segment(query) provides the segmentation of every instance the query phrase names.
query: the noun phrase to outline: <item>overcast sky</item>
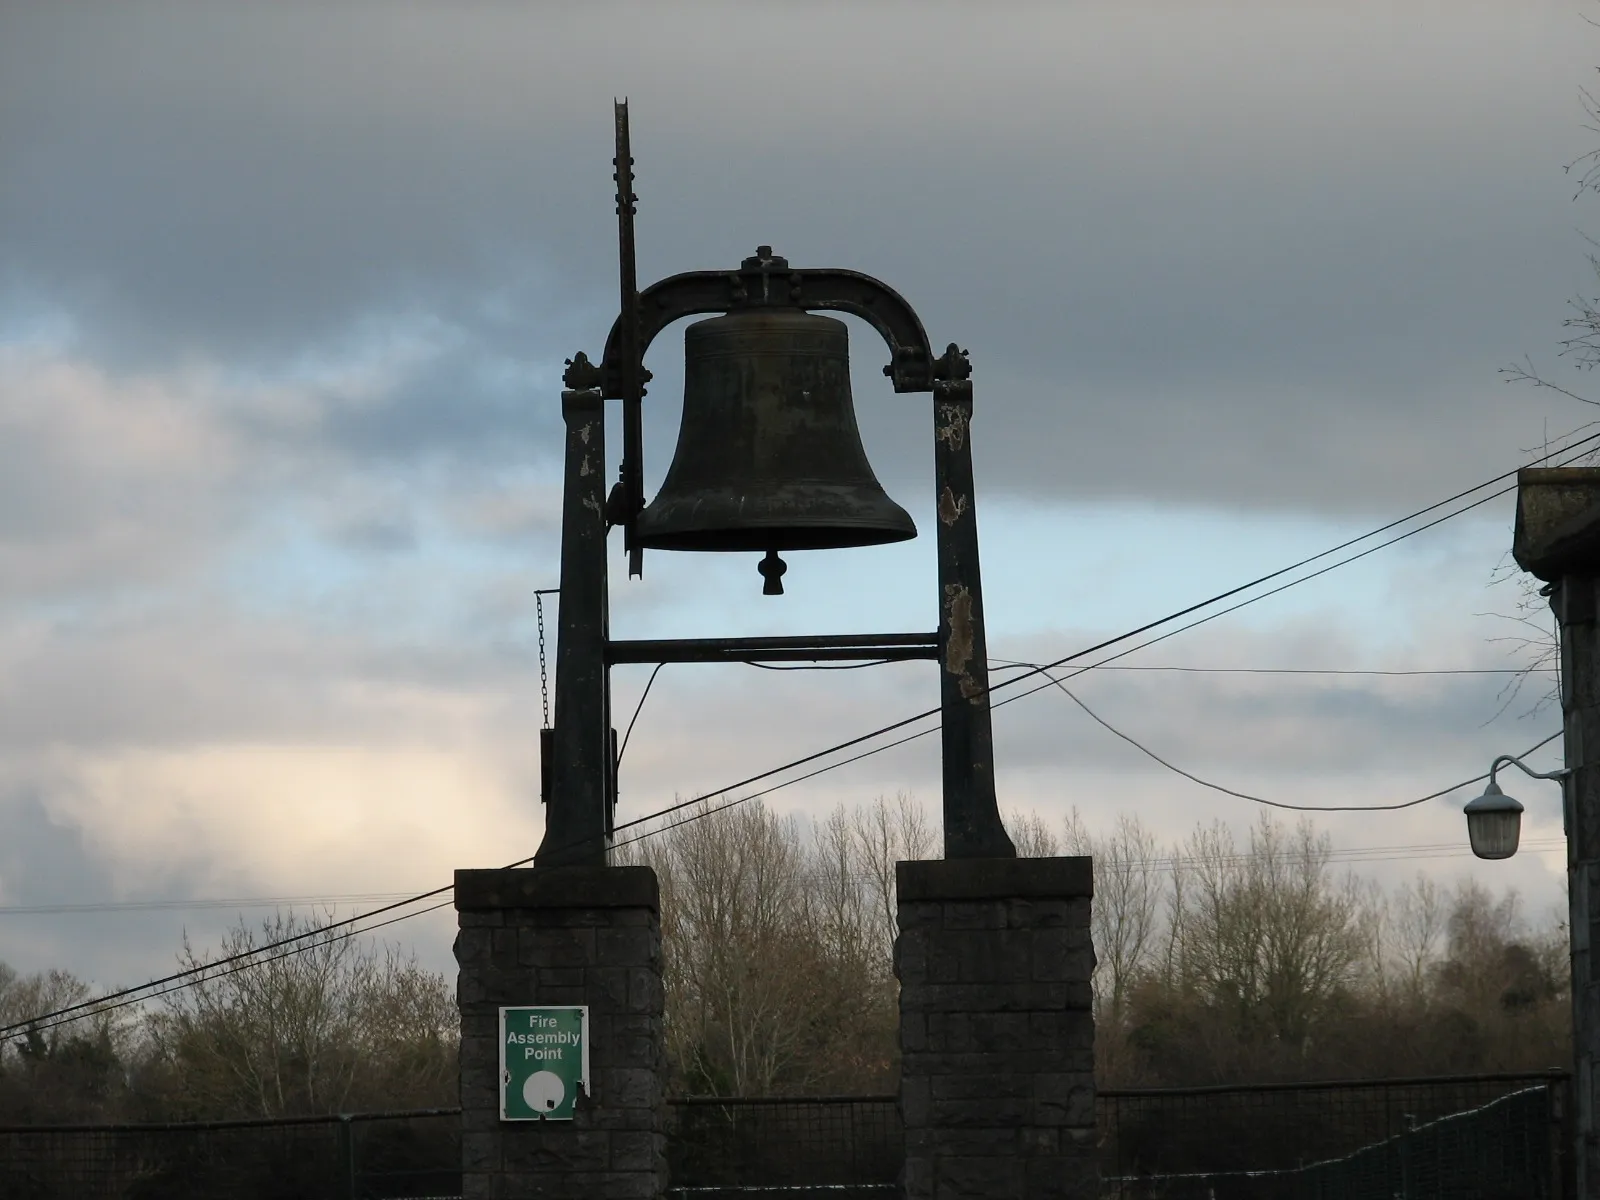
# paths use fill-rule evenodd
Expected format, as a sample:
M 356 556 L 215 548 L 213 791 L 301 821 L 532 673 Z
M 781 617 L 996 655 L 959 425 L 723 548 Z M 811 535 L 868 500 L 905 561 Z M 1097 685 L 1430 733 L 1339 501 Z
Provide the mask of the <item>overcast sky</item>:
M 1563 385 L 1600 397 L 1558 354 L 1570 298 L 1598 287 L 1586 258 L 1600 209 L 1562 168 L 1600 145 L 1581 104 L 1600 46 L 1582 0 L 986 4 L 34 3 L 0 0 L 0 907 L 386 893 L 437 887 L 455 866 L 497 866 L 537 847 L 539 686 L 533 590 L 557 583 L 561 362 L 580 348 L 597 358 L 617 307 L 610 102 L 631 99 L 641 279 L 733 265 L 764 242 L 799 266 L 863 269 L 903 292 L 938 345 L 957 340 L 975 364 L 977 488 L 993 654 L 1051 660 L 1318 551 L 1523 463 L 1600 413 L 1572 398 L 1503 381 L 1499 369 L 1526 359 Z M 1443 788 L 1556 731 L 1536 681 L 1508 705 L 1502 677 L 1214 674 L 1095 672 L 1073 685 L 1108 721 L 1181 767 L 1240 791 L 1301 803 L 1390 803 Z M 1120 666 L 1462 670 L 1518 667 L 1517 582 L 1490 583 L 1511 542 L 1506 498 L 1120 661 Z M 934 626 L 928 399 L 889 392 L 875 334 L 851 322 L 856 401 L 873 465 L 926 535 L 898 547 L 791 556 L 787 597 L 762 598 L 752 556 L 651 555 L 639 582 L 612 556 L 616 636 L 923 629 Z M 662 671 L 627 750 L 620 819 L 629 820 L 936 703 L 933 668 L 912 663 L 844 676 L 679 666 Z M 1134 811 L 1169 839 L 1219 817 L 1243 832 L 1259 810 L 1161 769 L 1053 692 L 996 711 L 1001 803 L 1058 818 L 1075 804 L 1093 829 Z M 1536 911 L 1560 898 L 1558 790 L 1518 780 L 1532 851 L 1495 866 L 1465 857 L 1462 793 L 1399 813 L 1320 818 L 1340 848 L 1399 847 L 1366 868 L 1392 881 L 1416 869 L 1520 887 Z M 205 946 L 237 910 L 167 907 L 70 915 L 0 911 L 0 961 L 126 983 L 167 971 L 183 929 Z M 770 796 L 800 815 L 908 790 L 937 811 L 937 739 L 925 738 Z M 682 339 L 675 325 L 652 346 L 646 473 L 653 492 L 677 435 Z M 434 966 L 448 966 L 449 912 L 392 928 Z M 616 670 L 616 709 L 630 714 L 648 669 Z

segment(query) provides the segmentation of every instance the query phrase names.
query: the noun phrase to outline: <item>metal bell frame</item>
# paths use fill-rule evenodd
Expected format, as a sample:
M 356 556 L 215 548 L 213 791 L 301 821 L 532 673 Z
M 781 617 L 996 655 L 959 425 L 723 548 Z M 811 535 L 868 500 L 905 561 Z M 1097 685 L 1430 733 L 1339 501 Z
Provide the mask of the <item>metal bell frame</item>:
M 624 463 L 622 495 L 608 500 L 605 487 L 604 401 L 624 398 L 626 324 L 618 315 L 599 365 L 577 353 L 565 373 L 562 400 L 566 439 L 555 716 L 545 835 L 536 864 L 603 864 L 610 839 L 616 793 L 615 735 L 610 718 L 610 666 L 622 663 L 931 659 L 940 667 L 944 852 L 946 858 L 1011 858 L 1016 853 L 998 812 L 970 439 L 973 393 L 968 355 L 953 344 L 935 359 L 919 317 L 899 294 L 876 278 L 843 269 L 794 269 L 764 246 L 736 272 L 693 271 L 663 279 L 638 293 L 635 371 L 652 339 L 673 322 L 690 315 L 726 313 L 760 302 L 856 315 L 882 335 L 892 359 L 884 369 L 896 393 L 932 393 L 939 625 L 933 632 L 717 639 L 613 640 L 609 637 L 607 534 L 611 524 L 628 524 L 642 507 L 642 496 L 626 494 L 626 482 L 638 465 Z

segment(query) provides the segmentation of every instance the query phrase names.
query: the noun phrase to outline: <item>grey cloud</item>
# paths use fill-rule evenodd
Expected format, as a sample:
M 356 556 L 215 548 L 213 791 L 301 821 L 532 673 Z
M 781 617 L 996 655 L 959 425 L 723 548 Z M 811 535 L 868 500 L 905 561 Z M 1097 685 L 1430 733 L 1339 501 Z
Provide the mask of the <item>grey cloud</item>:
M 522 424 L 539 382 L 530 374 L 519 402 L 473 378 L 473 358 L 542 363 L 553 404 L 553 364 L 582 344 L 594 354 L 614 305 L 607 104 L 612 90 L 635 92 L 642 275 L 728 264 L 764 240 L 800 263 L 844 262 L 888 277 L 920 308 L 934 337 L 973 348 L 987 420 L 978 451 L 993 485 L 1034 495 L 1140 494 L 1241 505 L 1365 510 L 1437 491 L 1467 469 L 1504 468 L 1507 440 L 1582 420 L 1581 410 L 1499 387 L 1496 367 L 1554 342 L 1564 298 L 1582 284 L 1580 222 L 1559 171 L 1577 143 L 1578 56 L 1556 20 L 1484 12 L 1365 30 L 1327 9 L 1237 11 L 1238 35 L 1223 37 L 1214 16 L 1075 8 L 1052 17 L 994 14 L 991 40 L 973 44 L 958 9 L 924 11 L 913 30 L 885 9 L 844 24 L 765 11 L 725 25 L 730 45 L 782 45 L 791 67 L 698 44 L 695 22 L 727 19 L 721 9 L 623 10 L 339 9 L 214 10 L 205 23 L 156 5 L 98 15 L 123 36 L 83 37 L 82 15 L 35 12 L 16 19 L 3 74 L 10 184 L 0 195 L 12 279 L 75 312 L 90 353 L 114 362 L 165 362 L 188 352 L 269 368 L 370 314 L 413 307 L 470 332 L 465 351 L 443 357 L 376 409 L 346 414 L 324 433 L 358 459 L 530 447 L 557 431 L 549 417 Z M 1571 87 L 1554 83 L 1548 56 L 1573 56 Z M 856 81 L 844 91 L 809 86 L 825 72 Z M 1429 451 L 1448 428 L 1454 466 Z
M 174 899 L 205 895 L 207 865 L 185 860 L 180 846 L 162 864 L 129 864 L 97 850 L 73 821 L 51 812 L 46 800 L 54 780 L 39 775 L 30 784 L 8 779 L 0 782 L 0 818 L 8 832 L 0 851 L 0 902 L 16 906 L 83 905 L 118 899 Z M 0 944 L 0 961 L 24 973 L 62 967 L 108 988 L 139 981 L 170 967 L 186 924 L 204 944 L 226 924 L 225 915 L 160 912 L 105 913 L 7 914 Z

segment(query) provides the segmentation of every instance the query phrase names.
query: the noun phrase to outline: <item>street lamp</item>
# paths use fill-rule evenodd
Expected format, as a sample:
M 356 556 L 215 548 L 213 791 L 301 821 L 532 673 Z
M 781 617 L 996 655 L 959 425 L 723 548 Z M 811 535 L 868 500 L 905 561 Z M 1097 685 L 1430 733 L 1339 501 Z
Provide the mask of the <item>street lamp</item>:
M 1516 756 L 1503 755 L 1493 759 L 1485 792 L 1465 806 L 1471 848 L 1476 856 L 1488 860 L 1497 860 L 1512 857 L 1518 848 L 1521 822 L 1524 806 L 1514 798 L 1505 794 L 1494 779 L 1501 764 L 1512 763 L 1534 779 L 1561 780 L 1571 773 L 1569 767 L 1541 774 L 1528 767 Z

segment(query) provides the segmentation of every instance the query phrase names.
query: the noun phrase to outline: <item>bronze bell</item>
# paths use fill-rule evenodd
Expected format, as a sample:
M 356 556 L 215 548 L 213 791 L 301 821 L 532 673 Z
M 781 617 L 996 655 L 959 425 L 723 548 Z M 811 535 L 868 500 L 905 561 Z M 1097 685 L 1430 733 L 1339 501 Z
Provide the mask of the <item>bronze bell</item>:
M 886 495 L 867 461 L 853 409 L 848 362 L 848 331 L 844 322 L 793 308 L 760 306 L 697 322 L 687 328 L 684 408 L 676 450 L 659 493 L 638 517 L 637 539 L 643 547 L 668 550 L 770 552 L 761 566 L 769 594 L 781 593 L 782 564 L 774 552 L 873 545 L 911 539 L 917 534 L 910 515 Z

